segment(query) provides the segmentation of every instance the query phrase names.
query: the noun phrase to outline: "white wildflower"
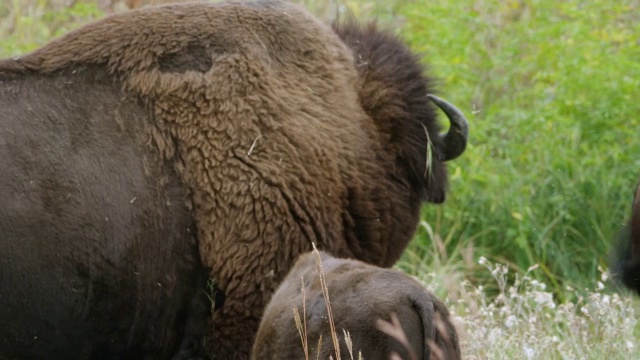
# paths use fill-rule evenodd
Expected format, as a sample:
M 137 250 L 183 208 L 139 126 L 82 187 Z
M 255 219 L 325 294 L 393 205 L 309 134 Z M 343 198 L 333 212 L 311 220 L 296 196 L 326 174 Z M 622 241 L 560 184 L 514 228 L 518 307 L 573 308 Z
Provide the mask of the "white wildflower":
M 501 268 L 501 273 L 504 275 L 508 274 L 509 270 L 510 269 L 506 266 L 503 265 L 499 268 Z
M 510 328 L 514 326 L 517 320 L 516 316 L 514 315 L 509 315 L 505 320 L 505 326 L 506 328 Z
M 537 264 L 535 264 L 531 266 L 527 269 L 527 273 L 537 269 L 540 266 Z
M 493 343 L 495 343 L 499 341 L 503 336 L 503 331 L 500 329 L 496 328 L 492 328 L 489 333 L 488 336 L 488 340 Z
M 535 352 L 533 349 L 525 345 L 524 347 L 524 351 L 526 356 L 529 360 L 534 358 Z
M 534 299 L 535 302 L 539 305 L 543 305 L 547 306 L 552 309 L 555 308 L 555 304 L 553 301 L 553 296 L 552 294 L 548 292 L 539 291 L 535 291 L 533 292 L 532 292 Z
M 478 261 L 479 264 L 481 265 L 485 265 L 489 262 L 488 261 L 484 256 L 481 256 Z
M 546 288 L 546 284 L 535 279 L 531 281 L 531 284 L 532 286 L 541 290 L 545 290 Z
M 581 312 L 585 315 L 589 315 L 589 313 L 588 309 L 584 306 L 583 305 L 580 309 Z
M 597 289 L 599 290 L 603 290 L 605 287 L 603 283 L 599 281 L 597 283 Z

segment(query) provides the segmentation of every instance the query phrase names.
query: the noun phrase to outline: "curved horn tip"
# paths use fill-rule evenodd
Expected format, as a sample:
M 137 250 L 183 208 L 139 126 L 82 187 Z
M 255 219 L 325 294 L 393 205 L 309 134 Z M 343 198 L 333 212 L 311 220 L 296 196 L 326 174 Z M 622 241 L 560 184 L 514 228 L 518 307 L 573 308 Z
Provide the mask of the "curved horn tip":
M 441 98 L 432 94 L 427 94 L 427 97 L 437 105 L 447 116 L 450 122 L 450 130 L 446 133 L 440 134 L 443 144 L 444 161 L 452 160 L 460 156 L 465 151 L 468 139 L 468 122 L 462 111 L 452 104 Z

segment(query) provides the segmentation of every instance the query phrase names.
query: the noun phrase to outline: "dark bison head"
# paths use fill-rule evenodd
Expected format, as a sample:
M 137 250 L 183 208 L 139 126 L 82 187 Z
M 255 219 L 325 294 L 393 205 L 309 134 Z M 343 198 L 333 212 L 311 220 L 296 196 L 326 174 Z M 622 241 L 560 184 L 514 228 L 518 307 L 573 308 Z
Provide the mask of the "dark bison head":
M 391 146 L 396 158 L 395 166 L 401 173 L 397 175 L 402 178 L 409 178 L 413 188 L 420 197 L 434 203 L 444 202 L 447 183 L 447 177 L 444 162 L 456 158 L 462 154 L 466 147 L 468 132 L 467 120 L 459 109 L 446 101 L 432 95 L 433 80 L 424 75 L 424 69 L 418 56 L 410 51 L 404 42 L 390 32 L 382 30 L 372 23 L 364 27 L 351 22 L 333 24 L 334 29 L 344 43 L 352 49 L 361 81 L 359 92 L 362 107 L 375 122 L 379 132 L 386 136 L 385 142 Z M 435 109 L 426 98 L 431 100 L 446 113 L 451 123 L 450 131 L 441 135 Z
M 640 295 L 640 183 L 636 188 L 632 206 L 631 217 L 628 223 L 620 232 L 618 241 L 619 241 L 614 265 L 613 266 L 613 274 L 616 279 L 620 281 L 627 287 Z

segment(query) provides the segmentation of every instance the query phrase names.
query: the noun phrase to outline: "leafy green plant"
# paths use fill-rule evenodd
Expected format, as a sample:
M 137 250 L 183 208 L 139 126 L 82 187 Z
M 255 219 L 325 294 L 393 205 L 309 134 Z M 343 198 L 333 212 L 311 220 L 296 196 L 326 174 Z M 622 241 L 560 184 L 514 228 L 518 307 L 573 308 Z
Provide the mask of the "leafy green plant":
M 30 51 L 63 34 L 91 20 L 101 17 L 103 13 L 95 2 L 74 1 L 69 4 L 57 4 L 53 1 L 45 0 L 30 1 L 16 0 L 11 0 L 6 3 L 0 4 L 0 37 L 4 40 L 0 42 L 0 56 L 15 56 Z

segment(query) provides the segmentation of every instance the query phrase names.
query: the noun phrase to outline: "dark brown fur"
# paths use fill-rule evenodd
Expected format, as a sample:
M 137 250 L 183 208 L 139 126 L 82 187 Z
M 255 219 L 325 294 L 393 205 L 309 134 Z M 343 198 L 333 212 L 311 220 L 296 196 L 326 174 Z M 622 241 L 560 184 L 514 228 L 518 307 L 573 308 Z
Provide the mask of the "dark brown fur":
M 188 192 L 171 166 L 162 160 L 154 147 L 146 147 L 142 136 L 150 118 L 148 112 L 131 97 L 121 93 L 119 84 L 105 71 L 95 67 L 85 65 L 45 75 L 34 73 L 14 77 L 0 76 L 0 219 L 0 358 L 39 359 L 141 359 L 150 354 L 166 359 L 187 349 L 189 342 L 197 343 L 206 325 L 209 308 L 204 290 L 207 274 L 200 261 L 195 236 L 195 228 L 188 204 Z
M 440 350 L 446 359 L 461 359 L 458 337 L 445 305 L 418 283 L 400 271 L 375 267 L 356 260 L 338 259 L 320 251 L 320 256 L 331 306 L 332 316 L 340 343 L 341 359 L 351 359 L 343 330 L 348 331 L 353 344 L 354 359 L 360 351 L 366 360 L 388 360 L 394 351 L 404 359 L 410 359 L 407 347 L 378 329 L 377 319 L 389 320 L 392 313 L 396 314 L 416 358 L 426 360 L 430 358 L 430 349 L 426 341 L 431 340 Z M 323 294 L 317 264 L 317 254 L 308 253 L 301 256 L 275 293 L 265 310 L 253 350 L 254 360 L 280 359 L 284 360 L 305 359 L 301 337 L 295 323 L 293 309 L 297 309 L 305 327 L 310 359 L 327 359 L 331 356 L 336 357 L 331 335 L 325 298 Z M 440 319 L 445 330 L 442 334 L 436 327 L 436 318 Z M 319 349 L 317 344 L 321 336 L 323 340 Z
M 68 312 L 79 312 L 81 321 L 104 326 L 108 320 L 89 320 L 80 303 L 65 304 L 77 296 L 104 303 L 115 311 L 129 302 L 128 287 L 136 287 L 143 298 L 161 276 L 179 288 L 198 266 L 187 256 L 195 236 L 202 263 L 208 268 L 226 302 L 213 316 L 205 340 L 209 353 L 224 359 L 246 358 L 264 306 L 298 255 L 311 249 L 311 241 L 339 256 L 354 257 L 379 266 L 391 266 L 399 257 L 415 230 L 422 200 L 444 201 L 446 176 L 435 111 L 424 96 L 432 90 L 416 59 L 400 40 L 373 27 L 337 26 L 335 31 L 296 6 L 278 1 L 241 4 L 186 4 L 144 9 L 111 16 L 75 31 L 23 57 L 0 61 L 0 196 L 12 196 L 13 201 L 0 203 L 0 273 L 8 277 L 0 303 L 0 322 L 17 324 L 0 328 L 1 353 L 23 341 L 25 354 L 33 348 L 30 331 L 14 330 L 30 324 L 19 316 L 18 297 L 39 298 L 27 311 L 51 311 L 64 322 Z M 113 330 L 98 329 L 94 339 L 68 334 L 74 341 L 58 340 L 57 352 L 77 345 L 92 348 L 115 346 L 124 354 L 166 354 L 177 348 L 182 329 L 161 345 L 141 346 L 135 353 L 130 349 L 151 339 L 129 333 L 132 322 L 114 319 Z M 79 279 L 84 296 L 71 294 L 66 271 L 81 266 L 90 268 Z M 196 290 L 188 286 L 166 299 L 185 314 L 188 307 L 183 298 Z M 171 266 L 159 276 L 150 271 L 143 285 L 132 275 L 140 267 L 164 269 Z M 98 275 L 110 279 L 99 301 L 90 289 Z M 59 297 L 40 298 L 40 287 L 53 286 Z M 16 256 L 21 267 L 13 270 L 7 250 Z M 428 131 L 433 159 L 427 162 Z M 122 255 L 132 260 L 124 266 L 118 261 Z M 139 316 L 134 308 L 131 314 L 122 312 L 123 318 Z M 7 301 L 17 309 L 3 313 Z M 204 286 L 201 280 L 193 280 L 198 292 Z M 163 327 L 180 328 L 184 320 Z M 114 341 L 117 332 L 130 334 Z M 46 262 L 52 270 L 38 270 Z M 22 235 L 13 229 L 30 229 Z
M 615 262 L 612 267 L 614 276 L 624 284 L 629 289 L 640 295 L 640 184 L 638 184 L 634 195 L 631 211 L 631 216 L 627 224 L 621 231 L 619 235 L 619 240 Z

